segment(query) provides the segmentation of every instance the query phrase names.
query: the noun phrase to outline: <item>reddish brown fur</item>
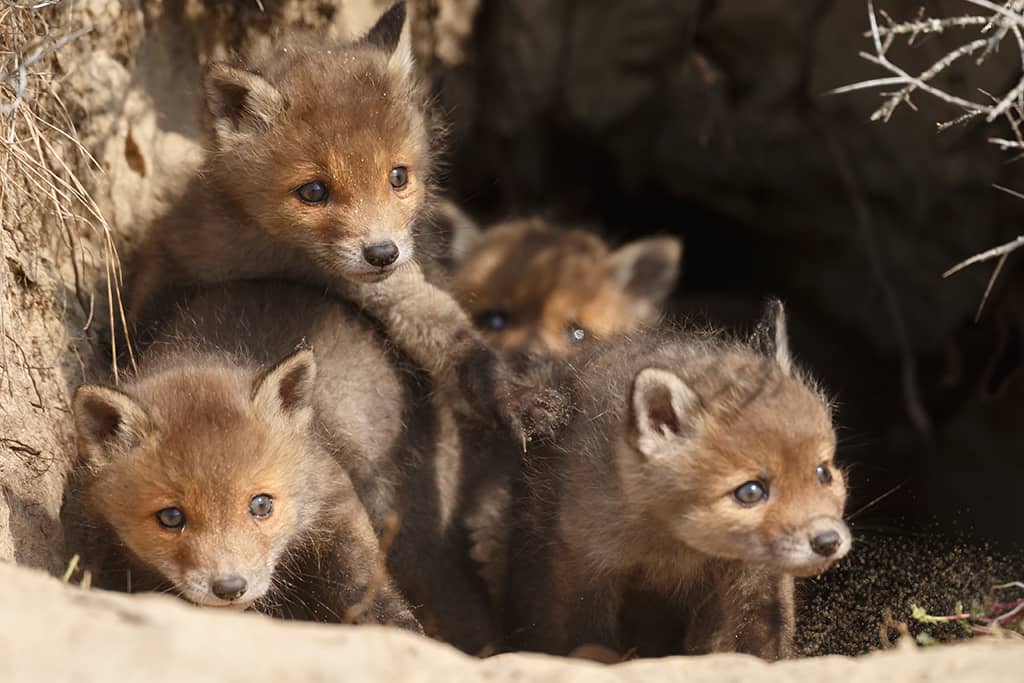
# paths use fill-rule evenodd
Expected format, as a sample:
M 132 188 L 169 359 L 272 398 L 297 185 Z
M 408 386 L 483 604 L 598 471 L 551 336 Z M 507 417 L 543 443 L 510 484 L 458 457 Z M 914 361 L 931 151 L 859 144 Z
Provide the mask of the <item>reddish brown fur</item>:
M 428 118 L 420 85 L 415 80 L 407 44 L 393 45 L 405 13 L 398 6 L 383 17 L 366 39 L 352 43 L 327 43 L 315 36 L 293 36 L 285 45 L 240 65 L 214 64 L 205 78 L 208 141 L 206 159 L 183 195 L 151 229 L 147 241 L 136 258 L 128 292 L 130 312 L 136 320 L 157 313 L 154 298 L 160 290 L 176 286 L 275 276 L 333 286 L 338 280 L 377 281 L 416 256 L 413 241 L 416 223 L 428 200 L 432 178 L 431 136 L 436 132 Z M 400 248 L 396 262 L 384 267 L 372 266 L 363 256 L 364 246 L 390 240 Z M 323 204 L 306 204 L 295 194 L 298 187 L 315 180 L 326 184 L 329 194 Z M 408 168 L 408 185 L 396 190 L 388 176 L 396 167 Z M 372 37 L 383 30 L 392 32 L 390 37 Z
M 343 469 L 316 444 L 311 432 L 312 354 L 301 351 L 264 375 L 222 356 L 179 352 L 146 368 L 145 373 L 119 391 L 95 386 L 80 387 L 75 397 L 80 452 L 87 467 L 83 492 L 86 511 L 113 531 L 138 575 L 155 574 L 152 589 L 164 584 L 194 603 L 213 606 L 254 607 L 272 613 L 300 613 L 306 617 L 338 621 L 346 608 L 360 600 L 376 573 L 377 542 L 371 523 Z M 418 629 L 407 606 L 386 581 L 370 612 L 379 619 Z M 245 578 L 248 588 L 236 600 L 222 599 L 212 589 L 215 578 L 234 575 Z M 183 529 L 168 529 L 159 524 L 157 514 L 168 507 L 182 510 L 185 520 Z M 249 502 L 257 495 L 271 496 L 274 506 L 270 515 L 261 519 L 249 514 Z
M 509 645 L 562 653 L 591 642 L 622 650 L 637 644 L 647 654 L 736 650 L 771 658 L 787 656 L 792 650 L 794 609 L 792 576 L 820 573 L 849 549 L 850 537 L 842 518 L 846 494 L 842 473 L 832 463 L 835 441 L 828 402 L 790 363 L 781 318 L 772 358 L 759 354 L 749 346 L 710 338 L 641 337 L 606 348 L 572 372 L 571 391 L 580 408 L 576 418 L 550 443 L 530 450 L 522 496 L 510 504 L 514 518 L 507 546 L 508 570 L 503 573 L 506 632 Z M 751 480 L 765 483 L 768 499 L 746 507 L 734 497 L 738 488 Z M 828 530 L 838 534 L 836 550 L 824 557 L 812 550 L 811 539 Z M 651 595 L 661 614 L 633 607 L 636 591 Z M 678 634 L 676 642 L 651 644 L 651 633 Z M 817 466 L 828 467 L 832 482 L 818 481 Z M 622 621 L 631 610 L 633 622 Z
M 442 385 L 472 392 L 469 403 L 491 416 L 508 420 L 494 408 L 492 385 L 458 376 L 466 358 L 478 358 L 488 351 L 459 306 L 447 293 L 426 282 L 415 261 L 414 234 L 421 213 L 429 212 L 434 127 L 429 119 L 420 85 L 415 81 L 408 43 L 398 37 L 404 21 L 404 3 L 397 3 L 359 42 L 329 45 L 312 36 L 293 37 L 286 45 L 241 66 L 213 65 L 204 82 L 210 139 L 205 162 L 180 199 L 151 228 L 148 240 L 134 261 L 128 288 L 128 310 L 142 342 L 171 310 L 183 286 L 263 279 L 285 280 L 315 287 L 356 304 L 381 323 L 391 340 Z M 365 246 L 390 239 L 400 248 L 397 260 L 388 266 L 372 266 L 362 252 Z M 326 183 L 330 194 L 324 204 L 306 205 L 294 194 L 298 186 L 313 181 Z M 399 165 L 409 170 L 408 187 L 393 188 L 388 174 Z
M 452 281 L 452 292 L 495 347 L 569 356 L 590 340 L 609 339 L 655 322 L 678 274 L 681 247 L 677 239 L 665 237 L 639 241 L 613 252 L 598 235 L 581 229 L 560 230 L 539 218 L 506 222 L 485 230 L 476 240 L 457 268 Z M 497 315 L 503 323 L 500 328 L 495 325 Z

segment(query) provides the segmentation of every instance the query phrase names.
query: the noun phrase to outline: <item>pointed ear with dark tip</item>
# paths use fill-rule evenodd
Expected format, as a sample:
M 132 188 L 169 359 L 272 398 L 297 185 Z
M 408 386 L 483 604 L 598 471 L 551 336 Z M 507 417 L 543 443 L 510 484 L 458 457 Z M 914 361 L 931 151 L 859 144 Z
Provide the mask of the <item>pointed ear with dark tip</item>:
M 673 290 L 680 276 L 683 244 L 677 237 L 663 236 L 632 241 L 612 252 L 608 258 L 609 276 L 624 292 L 633 304 L 640 319 L 646 323 L 653 323 L 661 316 L 667 299 Z
M 215 139 L 220 148 L 227 149 L 239 141 L 258 132 L 268 130 L 286 108 L 285 98 L 272 84 L 256 73 L 228 65 L 219 63 L 209 66 L 204 82 L 207 108 L 212 117 Z
M 73 399 L 74 420 L 82 456 L 91 466 L 102 466 L 112 459 L 136 446 L 143 441 L 150 429 L 150 420 L 144 409 L 131 397 L 117 390 L 96 385 L 83 385 L 76 390 Z
M 787 326 L 784 307 L 781 301 L 776 299 L 770 299 L 755 334 L 766 355 L 774 359 L 785 375 L 790 376 L 792 372 L 792 360 L 789 348 Z
M 301 422 L 307 421 L 311 417 L 316 375 L 316 364 L 312 350 L 300 350 L 288 356 L 257 379 L 253 391 L 253 400 L 257 407 L 268 415 L 282 415 Z
M 666 447 L 683 442 L 693 435 L 701 409 L 700 399 L 684 381 L 672 372 L 656 368 L 646 368 L 638 373 L 634 380 L 632 395 L 632 409 L 638 450 L 649 458 L 665 452 Z
M 442 198 L 436 202 L 433 215 L 434 222 L 440 232 L 447 236 L 448 251 L 447 256 L 453 264 L 458 265 L 462 263 L 478 241 L 482 233 L 478 224 L 456 204 L 450 200 Z
M 400 1 L 391 6 L 378 20 L 360 42 L 376 47 L 390 54 L 395 52 L 400 40 L 406 17 L 406 2 Z

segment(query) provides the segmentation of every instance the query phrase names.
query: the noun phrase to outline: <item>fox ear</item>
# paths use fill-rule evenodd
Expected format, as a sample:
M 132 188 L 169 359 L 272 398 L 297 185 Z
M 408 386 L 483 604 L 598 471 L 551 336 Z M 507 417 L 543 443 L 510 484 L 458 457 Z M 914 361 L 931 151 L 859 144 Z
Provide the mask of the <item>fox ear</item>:
M 267 414 L 284 416 L 305 423 L 311 418 L 316 376 L 316 363 L 312 350 L 300 350 L 286 357 L 256 380 L 253 390 L 253 400 L 257 407 Z
M 792 372 L 792 360 L 789 348 L 787 326 L 785 312 L 782 302 L 776 299 L 771 299 L 766 306 L 765 311 L 755 333 L 756 340 L 763 349 L 766 355 L 774 359 L 785 375 L 790 376 Z
M 380 49 L 389 55 L 389 66 L 402 78 L 411 77 L 415 70 L 410 30 L 406 24 L 406 2 L 402 1 L 396 3 L 380 17 L 376 23 L 359 42 Z
M 433 218 L 439 232 L 447 237 L 446 241 L 448 246 L 446 255 L 450 262 L 457 265 L 462 263 L 480 239 L 482 233 L 480 227 L 474 220 L 452 201 L 442 198 L 436 202 Z
M 255 133 L 269 129 L 287 106 L 284 97 L 272 84 L 256 73 L 224 64 L 211 65 L 206 74 L 204 84 L 207 108 L 213 119 L 213 130 L 217 144 L 223 149 L 229 148 L 240 140 Z
M 637 449 L 647 457 L 653 457 L 662 452 L 667 445 L 689 438 L 694 432 L 701 407 L 700 398 L 683 380 L 673 373 L 657 368 L 646 368 L 638 373 L 633 382 L 632 403 L 634 425 L 637 435 Z
M 406 2 L 403 0 L 392 5 L 377 21 L 360 42 L 379 48 L 390 54 L 394 53 L 399 44 L 406 17 Z
M 637 240 L 626 244 L 610 254 L 608 258 L 609 277 L 629 296 L 639 317 L 646 323 L 654 323 L 661 314 L 665 303 L 675 286 L 680 274 L 683 243 L 676 237 L 662 236 Z
M 81 454 L 88 465 L 101 466 L 142 442 L 150 429 L 150 420 L 144 409 L 131 397 L 117 390 L 96 385 L 83 385 L 76 390 L 73 399 L 74 420 Z

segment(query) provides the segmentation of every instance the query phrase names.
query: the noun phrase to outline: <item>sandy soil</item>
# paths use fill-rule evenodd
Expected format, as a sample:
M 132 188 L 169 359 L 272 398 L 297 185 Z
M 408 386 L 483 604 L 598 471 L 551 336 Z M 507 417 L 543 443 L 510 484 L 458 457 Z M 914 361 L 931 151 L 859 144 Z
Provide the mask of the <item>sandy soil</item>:
M 944 681 L 1019 681 L 1024 670 L 1024 644 L 997 642 L 883 652 L 856 659 L 829 657 L 770 664 L 742 654 L 629 662 L 611 667 L 538 655 L 506 655 L 484 660 L 471 659 L 444 645 L 392 629 L 376 627 L 322 626 L 270 620 L 258 615 L 196 609 L 171 597 L 156 595 L 131 596 L 67 586 L 43 573 L 9 565 L 0 565 L 0 622 L 8 625 L 0 642 L 0 681 L 74 680 L 78 683 L 115 680 L 188 681 L 317 680 L 376 681 L 583 681 L 592 682 L 672 680 L 702 683 L 809 681 L 827 682 Z

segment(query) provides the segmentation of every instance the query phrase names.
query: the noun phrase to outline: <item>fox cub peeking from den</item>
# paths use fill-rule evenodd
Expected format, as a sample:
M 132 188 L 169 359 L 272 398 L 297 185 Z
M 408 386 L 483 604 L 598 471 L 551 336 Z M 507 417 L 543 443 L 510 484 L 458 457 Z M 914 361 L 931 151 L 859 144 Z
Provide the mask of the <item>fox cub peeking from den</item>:
M 345 471 L 316 443 L 312 404 L 316 366 L 312 351 L 298 351 L 266 371 L 221 354 L 178 350 L 146 364 L 144 373 L 116 388 L 85 384 L 77 390 L 73 403 L 80 455 L 85 465 L 79 477 L 82 510 L 94 536 L 82 552 L 95 566 L 97 583 L 108 588 L 172 591 L 195 605 L 257 610 L 264 613 L 323 621 L 339 621 L 362 600 L 377 578 L 379 549 L 373 527 Z M 421 630 L 408 605 L 386 578 L 363 616 L 370 620 Z
M 774 304 L 759 336 L 762 348 L 709 334 L 654 332 L 610 344 L 566 370 L 565 385 L 576 407 L 575 417 L 551 439 L 530 446 L 518 481 L 511 486 L 506 515 L 493 517 L 506 535 L 504 558 L 489 579 L 503 611 L 504 647 L 565 654 L 587 643 L 623 652 L 635 646 L 641 655 L 738 651 L 773 659 L 791 655 L 794 624 L 793 577 L 819 574 L 849 551 L 852 536 L 842 518 L 846 495 L 843 475 L 833 460 L 836 443 L 829 402 L 789 357 L 782 304 Z
M 346 44 L 292 39 L 284 45 L 240 63 L 210 65 L 204 78 L 206 149 L 204 164 L 169 211 L 153 225 L 130 274 L 128 301 L 132 318 L 142 317 L 160 288 L 266 277 L 285 277 L 329 286 L 336 281 L 373 282 L 384 278 L 415 256 L 415 229 L 428 199 L 432 178 L 431 125 L 407 40 L 401 40 L 405 17 L 405 3 L 398 3 L 361 39 Z
M 676 237 L 665 236 L 634 240 L 612 251 L 598 235 L 582 229 L 562 230 L 539 218 L 509 221 L 456 239 L 453 251 L 466 250 L 461 256 L 456 254 L 451 290 L 476 325 L 495 348 L 565 356 L 578 352 L 595 340 L 605 340 L 657 322 L 678 279 L 683 245 Z

